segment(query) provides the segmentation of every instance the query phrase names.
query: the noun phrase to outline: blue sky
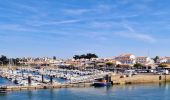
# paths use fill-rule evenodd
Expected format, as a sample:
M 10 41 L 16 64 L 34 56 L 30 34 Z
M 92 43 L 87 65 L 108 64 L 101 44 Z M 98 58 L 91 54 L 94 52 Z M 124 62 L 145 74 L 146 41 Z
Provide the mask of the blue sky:
M 0 0 L 0 53 L 6 55 L 10 57 L 37 56 L 54 56 L 61 58 L 67 58 L 71 57 L 75 54 L 80 54 L 89 52 L 98 54 L 101 57 L 111 57 L 116 56 L 123 53 L 132 53 L 138 56 L 147 56 L 149 50 L 149 55 L 152 56 L 160 55 L 161 56 L 170 56 L 170 11 L 169 0 Z

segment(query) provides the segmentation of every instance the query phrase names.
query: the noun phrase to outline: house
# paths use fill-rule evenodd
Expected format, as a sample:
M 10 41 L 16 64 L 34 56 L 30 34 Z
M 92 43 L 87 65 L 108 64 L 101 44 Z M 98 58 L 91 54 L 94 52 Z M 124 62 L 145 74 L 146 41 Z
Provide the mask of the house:
M 135 55 L 131 54 L 123 54 L 117 57 L 115 57 L 115 60 L 120 61 L 118 62 L 122 62 L 120 63 L 124 65 L 128 65 L 132 66 L 136 63 L 136 59 Z
M 170 63 L 170 57 L 164 57 L 159 59 L 158 58 L 157 63 L 161 64 L 159 63 Z
M 139 63 L 145 65 L 149 65 L 154 64 L 154 60 L 149 57 L 136 57 L 136 63 Z
M 136 63 L 138 63 L 142 64 L 144 69 L 155 69 L 156 65 L 155 67 L 154 60 L 149 57 L 136 57 Z

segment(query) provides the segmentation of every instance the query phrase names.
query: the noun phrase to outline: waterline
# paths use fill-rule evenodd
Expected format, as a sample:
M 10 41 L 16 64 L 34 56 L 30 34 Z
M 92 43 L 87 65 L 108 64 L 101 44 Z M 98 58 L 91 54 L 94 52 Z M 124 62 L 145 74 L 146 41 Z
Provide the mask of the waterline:
M 92 88 L 94 87 L 86 88 L 71 88 L 55 89 L 39 90 L 27 91 L 23 91 L 11 92 L 5 95 L 1 96 L 0 95 L 0 100 L 9 100 L 14 98 L 18 99 L 17 98 L 25 100 L 104 100 L 128 100 L 126 99 L 133 100 L 170 100 L 169 93 L 170 95 L 170 84 L 168 83 L 166 84 L 148 84 L 142 85 L 144 84 L 136 85 L 117 86 L 115 86 L 108 88 Z

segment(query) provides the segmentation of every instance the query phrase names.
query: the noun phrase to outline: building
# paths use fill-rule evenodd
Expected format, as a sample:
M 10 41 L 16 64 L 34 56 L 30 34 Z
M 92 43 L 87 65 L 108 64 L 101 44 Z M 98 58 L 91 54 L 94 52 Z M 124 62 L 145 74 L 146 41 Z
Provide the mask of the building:
M 123 54 L 117 57 L 115 57 L 115 60 L 119 61 L 119 63 L 120 61 L 122 65 L 128 65 L 132 66 L 136 63 L 136 59 L 135 55 L 131 54 Z
M 159 59 L 158 58 L 157 63 L 161 64 L 159 63 L 170 63 L 170 57 L 164 57 Z
M 136 63 L 139 63 L 145 65 L 150 65 L 154 64 L 154 60 L 149 57 L 136 57 Z
M 48 65 L 55 65 L 60 63 L 61 61 L 59 58 L 58 60 L 56 59 L 46 57 L 40 58 L 36 57 L 38 58 L 28 57 L 26 58 L 24 58 L 20 59 L 19 63 L 25 65 L 31 66 L 35 66 Z

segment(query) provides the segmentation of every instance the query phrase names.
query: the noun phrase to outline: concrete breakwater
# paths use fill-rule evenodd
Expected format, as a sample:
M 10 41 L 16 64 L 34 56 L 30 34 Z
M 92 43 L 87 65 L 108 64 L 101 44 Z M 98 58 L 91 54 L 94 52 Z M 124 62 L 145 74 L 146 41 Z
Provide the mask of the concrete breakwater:
M 142 75 L 136 75 L 128 77 L 123 77 L 120 75 L 112 75 L 112 80 L 114 84 L 133 84 L 148 83 L 155 83 L 166 82 L 170 82 L 170 75 L 154 75 L 142 74 L 144 75 L 140 74 Z
M 76 84 L 64 84 L 50 85 L 44 85 L 30 86 L 1 86 L 0 88 L 0 92 L 1 90 L 9 92 L 10 91 L 18 91 L 27 90 L 31 90 L 46 89 L 50 89 L 65 88 L 73 88 L 71 87 L 75 88 L 84 87 L 88 87 L 92 86 L 92 83 L 80 83 Z

